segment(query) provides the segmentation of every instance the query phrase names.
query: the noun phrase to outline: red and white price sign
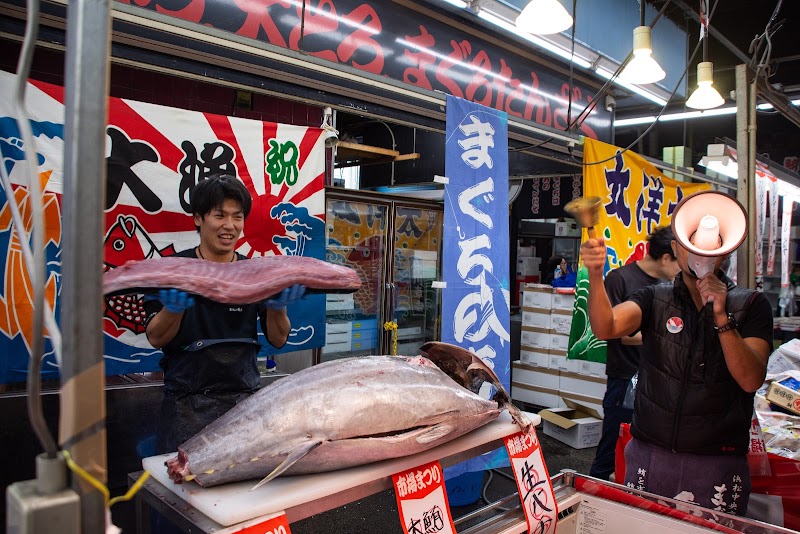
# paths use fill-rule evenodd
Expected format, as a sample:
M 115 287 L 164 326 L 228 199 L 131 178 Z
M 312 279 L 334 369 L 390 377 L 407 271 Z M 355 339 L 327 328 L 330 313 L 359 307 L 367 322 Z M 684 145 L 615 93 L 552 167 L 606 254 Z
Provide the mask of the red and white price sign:
M 528 532 L 535 534 L 550 534 L 555 533 L 558 511 L 553 489 L 536 433 L 535 428 L 531 427 L 528 433 L 522 432 L 506 437 L 504 441 L 511 463 L 528 526 Z
M 239 534 L 289 534 L 291 533 L 285 513 L 280 514 L 263 521 L 259 520 L 255 520 L 250 524 L 244 524 L 240 530 L 225 530 L 224 532 L 229 532 Z
M 442 469 L 438 461 L 430 463 L 396 474 L 392 477 L 397 501 L 400 520 L 406 534 L 455 534 L 456 530 L 450 515 L 449 506 L 445 489 Z

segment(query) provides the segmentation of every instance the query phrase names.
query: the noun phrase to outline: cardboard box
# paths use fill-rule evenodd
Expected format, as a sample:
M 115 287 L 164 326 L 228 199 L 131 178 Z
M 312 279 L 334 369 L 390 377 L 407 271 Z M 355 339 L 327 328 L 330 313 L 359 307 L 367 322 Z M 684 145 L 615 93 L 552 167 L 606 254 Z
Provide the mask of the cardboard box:
M 553 390 L 557 390 L 559 386 L 559 379 L 560 371 L 546 368 L 528 366 L 520 362 L 512 362 L 512 373 L 514 382 L 522 384 L 536 386 Z
M 595 447 L 599 443 L 602 432 L 602 420 L 596 417 L 597 414 L 588 413 L 570 408 L 553 408 L 540 411 L 539 414 L 543 421 L 544 433 L 576 449 Z
M 525 326 L 521 326 L 521 345 L 535 350 L 538 349 L 550 349 L 550 339 L 551 335 L 549 330 Z
M 550 329 L 555 333 L 569 336 L 572 323 L 572 311 L 561 310 L 553 309 L 550 318 Z
M 559 384 L 559 391 L 563 394 L 572 395 L 578 397 L 583 396 L 601 400 L 604 397 L 607 385 L 605 376 L 602 378 L 594 376 L 586 376 L 562 370 L 560 375 Z
M 786 409 L 796 414 L 800 415 L 800 379 L 790 376 L 771 383 L 767 391 L 766 398 L 769 402 Z
M 606 376 L 606 363 L 594 362 L 583 360 L 575 360 L 578 364 L 578 368 L 575 372 L 582 375 L 605 378 Z
M 523 384 L 511 381 L 511 396 L 513 400 L 524 402 L 532 405 L 546 407 L 557 408 L 565 405 L 556 390 Z
M 563 402 L 566 406 L 579 411 L 590 414 L 601 419 L 603 418 L 602 398 L 596 398 L 559 391 L 559 394 Z
M 522 286 L 523 294 L 522 307 L 528 307 L 537 308 L 550 310 L 552 307 L 552 300 L 554 292 L 553 288 L 551 286 L 542 284 L 526 284 Z
M 521 346 L 520 351 L 520 362 L 532 366 L 545 368 L 549 368 L 549 362 L 550 358 L 549 349 L 538 349 L 531 347 Z
M 522 307 L 522 326 L 533 327 L 544 330 L 550 330 L 551 317 L 550 310 L 546 309 Z
M 576 373 L 579 368 L 579 361 L 567 359 L 567 355 L 566 351 L 559 351 L 551 348 L 550 353 L 550 362 L 548 367 L 552 369 L 559 369 L 560 371 Z
M 556 288 L 553 297 L 552 308 L 555 310 L 564 310 L 572 313 L 574 308 L 575 296 L 575 292 L 574 288 Z
M 565 335 L 556 333 L 552 333 L 550 336 L 550 342 L 548 348 L 563 351 L 569 351 L 569 335 Z

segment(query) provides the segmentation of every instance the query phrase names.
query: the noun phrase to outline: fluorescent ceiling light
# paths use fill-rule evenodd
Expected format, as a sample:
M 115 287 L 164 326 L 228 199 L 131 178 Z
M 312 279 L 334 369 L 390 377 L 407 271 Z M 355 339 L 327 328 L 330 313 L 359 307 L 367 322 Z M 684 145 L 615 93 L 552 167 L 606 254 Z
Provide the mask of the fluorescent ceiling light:
M 705 110 L 720 107 L 725 103 L 723 98 L 713 86 L 713 62 L 704 61 L 698 64 L 697 69 L 698 88 L 692 94 L 686 102 L 686 106 L 694 109 Z
M 734 179 L 738 179 L 738 164 L 734 159 L 727 155 L 721 156 L 703 156 L 701 159 L 699 164 L 711 171 L 719 173 Z
M 521 31 L 533 34 L 544 35 L 559 33 L 568 29 L 573 25 L 573 18 L 561 4 L 556 0 L 531 0 L 516 19 L 516 27 Z
M 618 77 L 613 81 L 617 84 L 661 106 L 666 106 L 667 102 L 666 100 L 651 92 L 645 89 L 627 82 L 626 82 Z M 606 79 L 612 79 L 613 73 L 601 67 L 598 67 L 595 72 L 600 76 Z
M 757 105 L 757 109 L 762 110 L 770 110 L 774 109 L 774 105 L 767 103 L 762 103 L 764 104 L 759 104 Z M 795 106 L 800 106 L 800 99 L 796 99 L 791 101 L 791 104 Z
M 659 118 L 659 122 L 666 122 L 678 120 L 684 120 L 713 117 L 713 116 L 732 115 L 736 113 L 736 107 L 728 107 L 724 108 L 718 108 L 709 110 L 684 112 L 668 114 L 664 114 Z M 656 116 L 651 115 L 649 116 L 637 117 L 615 120 L 614 125 L 618 127 L 647 124 L 655 122 Z
M 591 65 L 589 62 L 577 56 L 573 56 L 569 51 L 565 50 L 546 40 L 535 35 L 521 32 L 511 23 L 483 9 L 478 12 L 477 16 L 482 19 L 492 23 L 518 36 L 567 60 L 571 60 L 574 64 L 583 68 L 589 69 Z
M 624 82 L 635 84 L 649 84 L 657 82 L 665 78 L 666 74 L 655 59 L 651 57 L 652 51 L 651 27 L 647 26 L 640 26 L 634 29 L 634 41 L 633 58 L 627 65 L 620 76 Z

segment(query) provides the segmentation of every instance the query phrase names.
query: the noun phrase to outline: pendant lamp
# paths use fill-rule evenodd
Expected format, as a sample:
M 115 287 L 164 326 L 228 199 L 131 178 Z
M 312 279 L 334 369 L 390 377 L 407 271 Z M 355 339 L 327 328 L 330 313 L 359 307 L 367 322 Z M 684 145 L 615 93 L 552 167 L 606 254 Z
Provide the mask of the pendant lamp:
M 558 0 L 531 0 L 522 11 L 515 21 L 517 28 L 522 31 L 533 34 L 544 35 L 558 33 L 566 30 L 572 26 L 573 22 L 573 18 Z
M 651 57 L 652 49 L 651 27 L 644 25 L 634 29 L 634 43 L 633 58 L 627 65 L 620 75 L 621 80 L 629 83 L 643 85 L 657 82 L 665 78 L 666 74 L 655 59 Z
M 703 61 L 697 64 L 697 72 L 698 86 L 686 102 L 687 107 L 700 110 L 705 110 L 718 107 L 724 105 L 724 99 L 713 86 L 713 63 L 707 60 L 708 22 L 703 23 Z
M 665 78 L 666 74 L 655 59 L 652 56 L 652 37 L 651 28 L 645 24 L 645 0 L 640 0 L 640 25 L 634 29 L 633 36 L 633 57 L 629 62 L 620 75 L 620 79 L 625 82 L 632 84 L 643 85 L 657 82 Z

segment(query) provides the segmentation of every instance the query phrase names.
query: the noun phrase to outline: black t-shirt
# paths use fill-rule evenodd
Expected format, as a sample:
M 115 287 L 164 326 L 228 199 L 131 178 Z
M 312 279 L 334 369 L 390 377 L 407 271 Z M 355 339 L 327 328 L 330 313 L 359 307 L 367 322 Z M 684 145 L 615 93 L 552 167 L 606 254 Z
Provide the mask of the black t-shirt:
M 636 262 L 613 270 L 607 274 L 604 284 L 612 306 L 619 304 L 629 299 L 631 295 L 641 288 L 659 283 L 660 280 L 649 275 L 640 268 Z M 629 379 L 637 372 L 641 353 L 640 345 L 623 345 L 619 339 L 612 339 L 607 342 L 607 354 L 606 373 L 608 377 L 622 379 Z
M 254 344 L 258 341 L 257 330 L 257 323 L 259 312 L 259 304 L 239 305 L 232 305 L 215 302 L 195 295 L 195 305 L 185 311 L 177 335 L 162 350 L 166 357 L 182 352 L 191 344 L 201 340 L 244 339 L 252 339 Z M 146 299 L 145 306 L 148 321 L 164 307 L 159 300 Z M 197 258 L 195 248 L 175 253 L 176 257 Z M 247 260 L 247 257 L 237 253 L 237 261 Z

